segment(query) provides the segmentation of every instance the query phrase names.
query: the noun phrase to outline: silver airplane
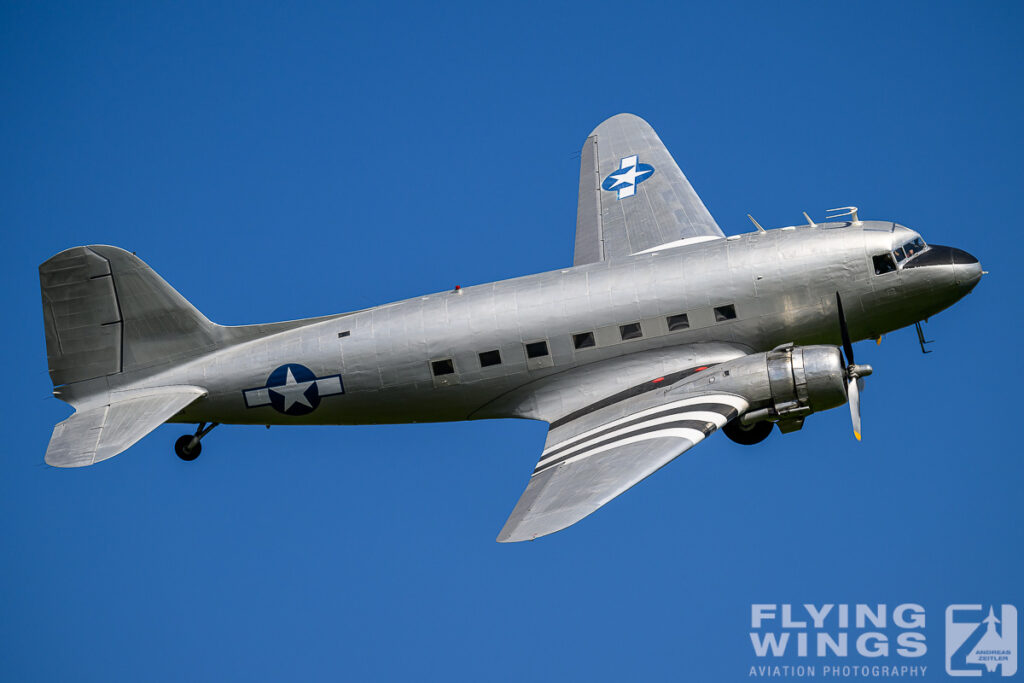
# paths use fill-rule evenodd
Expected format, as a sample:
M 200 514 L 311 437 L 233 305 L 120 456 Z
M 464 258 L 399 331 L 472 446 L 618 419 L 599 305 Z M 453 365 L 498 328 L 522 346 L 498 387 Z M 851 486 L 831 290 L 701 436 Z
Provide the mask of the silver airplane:
M 547 439 L 529 483 L 498 536 L 498 542 L 530 540 L 571 526 L 720 429 L 738 444 L 760 443 L 777 426 L 782 434 L 800 429 L 807 415 L 849 403 L 856 437 L 860 438 L 859 394 L 871 366 L 854 364 L 853 343 L 917 323 L 954 304 L 972 290 L 984 274 L 976 257 L 956 248 L 926 244 L 918 233 L 893 221 L 862 221 L 850 206 L 821 222 L 778 228 L 726 237 L 650 125 L 636 115 L 619 114 L 599 124 L 582 145 L 574 265 L 555 271 L 437 293 L 353 312 L 296 321 L 230 327 L 213 324 L 134 254 L 112 246 L 80 246 L 58 253 L 40 266 L 47 355 L 55 395 L 75 408 L 73 415 L 55 426 L 44 461 L 59 468 L 91 465 L 122 452 L 164 422 L 197 423 L 197 429 L 176 440 L 175 451 L 185 461 L 199 456 L 202 438 L 219 424 L 342 425 L 520 418 L 549 422 Z

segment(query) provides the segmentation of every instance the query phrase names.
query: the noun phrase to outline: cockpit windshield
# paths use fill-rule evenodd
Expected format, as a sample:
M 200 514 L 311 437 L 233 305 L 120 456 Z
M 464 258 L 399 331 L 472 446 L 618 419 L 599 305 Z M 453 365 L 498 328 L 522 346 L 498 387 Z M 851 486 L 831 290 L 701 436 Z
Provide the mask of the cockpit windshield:
M 902 267 L 905 261 L 908 261 L 923 252 L 928 247 L 925 243 L 919 236 L 895 248 L 892 253 L 896 263 Z
M 913 240 L 906 243 L 902 247 L 905 252 L 908 259 L 911 258 L 920 253 L 927 247 L 921 238 L 918 237 Z
M 884 252 L 872 257 L 875 273 L 881 275 L 894 272 L 902 268 L 911 260 L 925 251 L 928 247 L 921 237 L 917 236 L 912 239 L 900 245 L 895 246 L 891 252 Z

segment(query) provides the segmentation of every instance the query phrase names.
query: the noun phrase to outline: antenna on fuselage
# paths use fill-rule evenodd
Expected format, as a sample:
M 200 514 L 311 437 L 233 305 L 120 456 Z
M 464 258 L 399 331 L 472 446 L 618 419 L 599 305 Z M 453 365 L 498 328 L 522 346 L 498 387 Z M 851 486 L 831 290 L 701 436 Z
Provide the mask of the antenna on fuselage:
M 854 206 L 849 206 L 845 207 L 840 207 L 828 210 L 828 212 L 841 212 L 826 216 L 826 220 L 832 220 L 846 216 L 852 217 L 852 224 L 857 225 L 861 224 L 858 217 L 858 207 Z
M 803 215 L 808 222 L 809 227 L 817 227 L 817 225 L 809 216 L 806 211 L 805 212 L 804 210 Z
M 752 215 L 748 213 L 747 215 L 751 222 L 755 225 L 759 232 L 764 233 L 766 232 L 764 228 L 754 219 Z

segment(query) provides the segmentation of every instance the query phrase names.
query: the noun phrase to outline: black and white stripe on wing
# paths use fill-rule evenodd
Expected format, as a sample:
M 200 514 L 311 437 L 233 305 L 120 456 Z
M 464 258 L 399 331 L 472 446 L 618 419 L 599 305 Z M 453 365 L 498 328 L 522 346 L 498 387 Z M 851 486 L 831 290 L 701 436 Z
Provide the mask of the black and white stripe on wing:
M 688 440 L 692 446 L 748 408 L 748 404 L 742 397 L 725 394 L 717 394 L 686 399 L 662 405 L 614 420 L 553 445 L 544 451 L 533 475 L 565 462 L 578 460 L 613 448 L 648 439 L 672 437 Z

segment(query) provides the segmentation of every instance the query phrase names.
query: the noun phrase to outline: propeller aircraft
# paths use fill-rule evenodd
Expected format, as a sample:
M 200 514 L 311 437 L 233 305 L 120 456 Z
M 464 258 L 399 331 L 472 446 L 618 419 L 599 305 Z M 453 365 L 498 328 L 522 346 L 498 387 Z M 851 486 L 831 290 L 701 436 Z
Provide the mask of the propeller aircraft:
M 757 444 L 772 433 L 799 430 L 809 415 L 849 403 L 855 436 L 861 438 L 860 393 L 871 366 L 855 364 L 853 343 L 918 323 L 956 303 L 974 288 L 984 274 L 977 259 L 961 249 L 925 243 L 918 232 L 890 220 L 860 220 L 854 206 L 837 210 L 823 221 L 772 229 L 726 237 L 653 129 L 638 116 L 622 113 L 599 124 L 582 145 L 574 264 L 558 270 L 422 296 L 354 312 L 269 324 L 219 326 L 205 317 L 133 253 L 111 246 L 80 246 L 58 253 L 40 266 L 47 358 L 55 396 L 75 407 L 75 413 L 55 426 L 44 461 L 59 468 L 91 465 L 119 454 L 164 422 L 198 424 L 174 444 L 179 458 L 195 460 L 204 437 L 219 424 L 284 425 L 371 424 L 511 418 L 548 422 L 548 437 L 527 486 L 497 538 L 502 542 L 532 540 L 572 525 L 719 430 L 739 444 Z

